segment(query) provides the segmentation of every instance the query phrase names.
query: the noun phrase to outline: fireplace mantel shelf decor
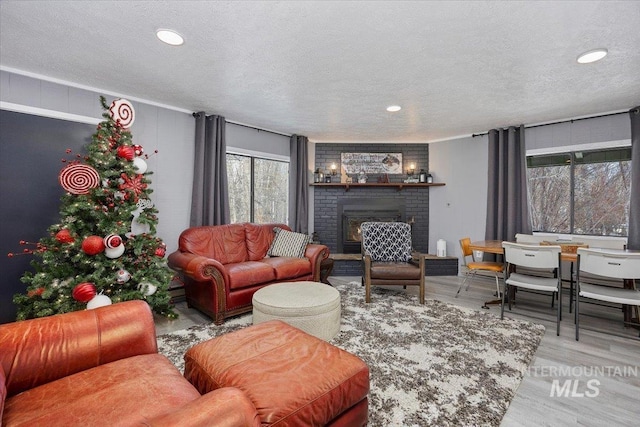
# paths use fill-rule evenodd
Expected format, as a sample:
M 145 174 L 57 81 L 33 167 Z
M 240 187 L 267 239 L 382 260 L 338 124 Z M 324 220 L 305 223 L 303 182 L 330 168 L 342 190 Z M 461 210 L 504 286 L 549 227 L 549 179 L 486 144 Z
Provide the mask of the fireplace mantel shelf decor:
M 334 183 L 311 183 L 310 186 L 323 187 L 344 187 L 346 192 L 352 187 L 356 188 L 367 187 L 392 187 L 397 188 L 399 192 L 404 188 L 421 188 L 439 186 L 444 186 L 446 183 L 398 183 L 400 182 L 392 183 Z

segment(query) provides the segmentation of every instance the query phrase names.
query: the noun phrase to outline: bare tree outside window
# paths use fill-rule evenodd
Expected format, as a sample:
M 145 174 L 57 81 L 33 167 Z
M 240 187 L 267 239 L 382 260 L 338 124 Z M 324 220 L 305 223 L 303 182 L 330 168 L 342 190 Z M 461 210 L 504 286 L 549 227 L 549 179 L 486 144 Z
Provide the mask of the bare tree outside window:
M 544 231 L 558 233 L 570 233 L 571 217 L 571 203 L 570 156 L 566 154 L 531 158 L 527 158 L 528 166 L 527 172 L 529 196 L 530 214 L 534 231 Z
M 260 223 L 287 223 L 288 219 L 288 180 L 289 164 L 286 162 L 255 158 L 254 161 L 254 221 Z
M 534 231 L 574 234 L 620 236 L 626 236 L 628 232 L 631 175 L 630 164 L 631 149 L 627 148 L 620 149 L 565 153 L 539 156 L 528 156 L 527 161 L 527 175 L 531 218 Z
M 575 179 L 574 234 L 582 234 L 616 236 L 627 236 L 629 216 L 631 167 L 629 160 L 617 161 L 603 161 L 591 163 L 586 162 L 581 165 L 581 161 L 589 156 L 585 154 L 582 159 L 577 158 L 575 168 Z
M 266 223 L 288 223 L 288 174 L 289 166 L 288 162 L 234 154 L 227 154 L 227 168 L 229 187 L 229 196 L 231 223 L 245 222 Z
M 230 219 L 232 223 L 251 222 L 251 157 L 231 154 L 227 154 L 227 170 L 229 193 Z

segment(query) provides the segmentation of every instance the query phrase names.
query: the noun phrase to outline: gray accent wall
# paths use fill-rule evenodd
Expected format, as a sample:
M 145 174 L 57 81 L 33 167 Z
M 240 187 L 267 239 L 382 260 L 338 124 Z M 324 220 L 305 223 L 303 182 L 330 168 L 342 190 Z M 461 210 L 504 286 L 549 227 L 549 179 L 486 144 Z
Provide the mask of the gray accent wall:
M 192 114 L 136 101 L 128 98 L 135 109 L 135 121 L 131 129 L 134 143 L 142 145 L 146 153 L 151 156 L 147 161 L 151 175 L 152 199 L 159 211 L 158 235 L 166 242 L 168 254 L 177 248 L 178 236 L 189 224 L 193 167 L 195 128 Z M 30 114 L 44 115 L 51 117 L 71 115 L 93 118 L 100 122 L 103 111 L 100 105 L 99 96 L 104 95 L 108 102 L 119 97 L 112 95 L 75 87 L 0 70 L 0 102 L 39 109 Z M 16 162 L 23 162 L 30 165 L 28 158 L 17 158 Z M 64 149 L 58 158 L 51 160 L 56 161 L 65 156 Z M 159 154 L 151 155 L 157 149 Z

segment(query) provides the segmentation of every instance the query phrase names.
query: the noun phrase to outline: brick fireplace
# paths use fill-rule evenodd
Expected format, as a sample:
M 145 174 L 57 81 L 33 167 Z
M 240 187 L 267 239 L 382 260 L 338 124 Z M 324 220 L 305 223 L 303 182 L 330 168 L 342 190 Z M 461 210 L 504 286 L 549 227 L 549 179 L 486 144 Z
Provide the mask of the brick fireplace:
M 413 249 L 426 253 L 428 249 L 429 229 L 429 188 L 405 188 L 400 191 L 396 188 L 382 187 L 352 187 L 347 191 L 342 187 L 314 187 L 314 229 L 321 243 L 326 244 L 332 253 L 359 252 L 359 242 L 350 242 L 356 244 L 345 250 L 343 240 L 345 231 L 344 216 L 345 209 L 353 218 L 355 226 L 360 219 L 356 215 L 367 215 L 361 211 L 369 211 L 370 216 L 381 219 L 386 218 L 412 222 Z M 428 167 L 428 144 L 345 144 L 332 143 L 328 144 L 316 144 L 316 158 L 315 165 L 326 170 L 333 163 L 340 164 L 340 153 L 345 152 L 402 152 L 404 163 L 414 162 L 418 169 Z M 332 275 L 356 276 L 361 274 L 361 265 L 357 262 L 336 261 Z M 401 176 L 389 176 L 392 181 L 399 183 Z M 377 176 L 369 176 L 370 182 L 376 182 Z

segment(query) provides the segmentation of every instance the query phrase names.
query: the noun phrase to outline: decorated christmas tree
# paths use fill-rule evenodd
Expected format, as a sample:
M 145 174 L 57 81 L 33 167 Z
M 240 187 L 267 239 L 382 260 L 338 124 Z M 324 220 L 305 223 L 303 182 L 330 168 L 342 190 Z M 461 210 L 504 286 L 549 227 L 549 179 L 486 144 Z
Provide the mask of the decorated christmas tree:
M 14 295 L 14 301 L 18 307 L 18 320 L 98 307 L 116 302 L 139 299 L 146 300 L 155 313 L 175 318 L 167 288 L 172 276 L 166 264 L 164 243 L 156 235 L 157 211 L 150 199 L 151 189 L 145 154 L 142 146 L 133 144 L 130 128 L 136 116 L 129 101 L 118 99 L 107 105 L 105 98 L 101 97 L 104 121 L 99 124 L 85 155 L 76 154 L 73 160 L 62 159 L 65 165 L 60 172 L 59 181 L 66 193 L 61 197 L 60 223 L 51 225 L 46 236 L 36 243 L 19 242 L 27 247 L 21 253 L 35 255 L 31 263 L 35 271 L 26 272 L 21 279 L 27 286 L 26 293 Z

